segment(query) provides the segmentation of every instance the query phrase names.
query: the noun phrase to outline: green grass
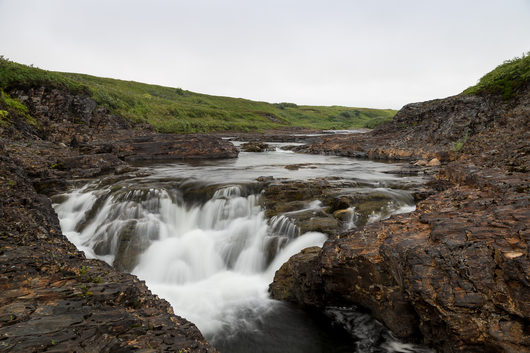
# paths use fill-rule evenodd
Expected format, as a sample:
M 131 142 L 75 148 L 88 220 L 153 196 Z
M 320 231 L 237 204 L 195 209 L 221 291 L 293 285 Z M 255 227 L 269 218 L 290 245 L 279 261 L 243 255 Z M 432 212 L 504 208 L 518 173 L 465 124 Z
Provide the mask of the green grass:
M 459 152 L 463 147 L 469 138 L 469 136 L 467 132 L 464 137 L 456 141 L 451 143 L 451 150 L 455 152 Z
M 367 127 L 372 127 L 389 120 L 395 115 L 396 111 L 389 109 L 376 109 L 335 106 L 328 107 L 318 106 L 301 106 L 291 103 L 283 103 L 273 104 L 242 99 L 201 94 L 181 89 L 128 81 L 96 77 L 83 74 L 52 72 L 12 62 L 0 57 L 0 90 L 8 92 L 14 89 L 41 86 L 58 88 L 78 94 L 88 94 L 98 103 L 108 108 L 111 113 L 119 115 L 136 123 L 147 122 L 160 132 L 187 133 L 221 131 L 260 131 L 272 129 L 282 129 L 296 127 L 312 129 L 345 129 Z
M 5 110 L 0 110 L 0 127 L 6 126 L 10 123 L 9 116 L 9 112 Z
M 29 113 L 27 106 L 26 106 L 18 100 L 12 98 L 1 89 L 0 90 L 0 108 L 6 110 L 0 110 L 0 126 L 7 126 L 11 120 L 9 117 L 10 113 L 14 113 L 25 118 L 27 122 L 35 127 L 38 127 L 38 121 L 33 117 Z
M 512 99 L 517 91 L 530 83 L 530 52 L 521 57 L 506 61 L 502 64 L 498 66 L 492 71 L 482 77 L 477 85 L 470 87 L 463 92 L 463 94 L 499 94 L 506 100 Z

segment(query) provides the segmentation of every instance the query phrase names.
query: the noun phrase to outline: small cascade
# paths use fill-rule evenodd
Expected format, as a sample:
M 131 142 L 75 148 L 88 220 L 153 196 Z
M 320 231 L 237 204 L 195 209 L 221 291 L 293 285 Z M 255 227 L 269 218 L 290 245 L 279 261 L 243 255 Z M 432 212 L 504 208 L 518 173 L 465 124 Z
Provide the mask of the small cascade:
M 299 229 L 284 215 L 268 222 L 259 204 L 259 194 L 250 193 L 240 185 L 220 186 L 204 204 L 186 205 L 179 190 L 165 187 L 145 187 L 134 185 L 114 189 L 110 188 L 99 189 L 91 185 L 67 195 L 66 201 L 54 206 L 61 220 L 61 227 L 70 240 L 89 257 L 101 259 L 122 270 L 130 272 L 145 280 L 154 292 L 169 300 L 176 311 L 198 325 L 205 334 L 212 333 L 227 325 L 237 317 L 237 312 L 248 305 L 262 307 L 264 302 L 268 302 L 267 287 L 279 266 L 295 253 L 308 246 L 321 245 L 327 237 L 320 233 L 299 234 Z
M 267 247 L 267 256 L 266 261 L 269 265 L 273 261 L 276 256 L 286 245 L 290 240 L 297 238 L 300 234 L 300 230 L 298 226 L 294 223 L 292 219 L 284 215 L 273 216 L 268 222 L 269 226 L 269 236 L 270 240 Z
M 87 257 L 101 259 L 120 270 L 133 273 L 146 282 L 151 291 L 170 302 L 175 313 L 195 323 L 208 340 L 221 351 L 238 353 L 257 352 L 321 353 L 331 351 L 350 351 L 349 338 L 341 343 L 344 350 L 337 349 L 338 341 L 334 338 L 326 338 L 318 323 L 292 306 L 269 299 L 268 288 L 276 271 L 293 255 L 308 247 L 323 245 L 327 235 L 317 232 L 302 232 L 296 224 L 326 212 L 327 205 L 318 200 L 304 200 L 300 207 L 267 220 L 259 202 L 263 183 L 254 181 L 261 176 L 302 180 L 348 175 L 348 204 L 341 207 L 340 225 L 346 230 L 414 208 L 410 193 L 399 189 L 389 189 L 387 184 L 396 182 L 403 177 L 387 174 L 397 166 L 330 156 L 305 155 L 282 149 L 279 143 L 278 150 L 265 153 L 242 153 L 237 160 L 163 164 L 146 167 L 145 172 L 97 180 L 64 195 L 57 195 L 55 207 L 64 233 Z M 367 345 L 378 352 L 400 352 L 409 348 L 396 341 L 374 342 L 367 340 Z M 319 167 L 293 170 L 284 167 L 292 164 L 311 164 Z M 371 326 L 360 320 L 355 325 Z M 387 347 L 398 347 L 392 351 Z
M 403 343 L 396 339 L 388 329 L 382 324 L 366 313 L 364 313 L 354 306 L 348 307 L 330 307 L 325 308 L 325 315 L 329 317 L 336 326 L 344 329 L 351 334 L 354 339 L 355 352 L 370 353 L 436 353 L 430 349 L 416 345 Z M 374 342 L 379 342 L 379 347 L 374 346 Z
M 374 211 L 369 215 L 366 223 L 371 223 L 379 221 L 388 218 L 393 215 L 412 212 L 416 209 L 416 205 L 400 200 L 391 200 L 383 207 L 378 211 Z
M 345 210 L 345 217 L 342 223 L 343 230 L 349 230 L 355 228 L 359 219 L 359 214 L 355 211 L 355 207 L 350 207 Z
M 296 238 L 300 234 L 300 230 L 298 226 L 288 217 L 284 215 L 277 215 L 279 216 L 274 216 L 269 220 L 270 228 L 271 232 L 276 235 L 286 237 L 290 239 Z

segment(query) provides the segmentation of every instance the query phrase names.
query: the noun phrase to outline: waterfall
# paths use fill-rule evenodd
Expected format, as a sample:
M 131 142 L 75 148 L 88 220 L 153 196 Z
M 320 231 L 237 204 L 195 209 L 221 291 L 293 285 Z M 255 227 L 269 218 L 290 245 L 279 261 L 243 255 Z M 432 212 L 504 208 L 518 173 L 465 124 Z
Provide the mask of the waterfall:
M 285 217 L 278 217 L 268 222 L 259 204 L 259 194 L 246 194 L 239 185 L 229 185 L 218 188 L 210 199 L 202 204 L 187 205 L 180 190 L 162 186 L 148 187 L 132 184 L 126 186 L 101 188 L 96 185 L 88 185 L 67 195 L 64 201 L 55 205 L 64 234 L 90 258 L 99 258 L 120 269 L 132 272 L 145 281 L 151 290 L 171 303 L 176 313 L 195 323 L 205 335 L 213 335 L 221 329 L 234 325 L 252 325 L 252 321 L 243 319 L 241 314 L 250 310 L 255 318 L 268 309 L 273 301 L 268 298 L 267 288 L 278 268 L 291 256 L 309 246 L 322 245 L 326 238 L 324 234 L 312 232 L 300 235 L 297 227 Z
M 292 239 L 298 236 L 300 232 L 299 228 L 295 224 L 290 218 L 283 215 L 273 216 L 270 221 L 271 231 L 276 234 L 280 236 L 285 236 Z
M 311 180 L 327 179 L 337 187 L 333 197 L 342 200 L 335 216 L 344 231 L 415 208 L 414 201 L 407 185 L 421 182 L 422 177 L 392 175 L 400 165 L 355 160 L 333 156 L 306 155 L 281 150 L 282 144 L 276 144 L 280 150 L 263 153 L 241 153 L 237 160 L 207 161 L 150 165 L 130 174 L 109 176 L 90 182 L 84 186 L 53 198 L 63 232 L 87 257 L 101 259 L 122 271 L 133 273 L 146 282 L 151 291 L 170 302 L 176 314 L 194 322 L 209 341 L 221 352 L 242 353 L 269 353 L 273 352 L 312 353 L 352 351 L 352 341 L 340 330 L 330 329 L 325 318 L 300 310 L 294 306 L 270 299 L 267 290 L 276 270 L 292 256 L 307 247 L 322 245 L 327 236 L 316 232 L 300 234 L 305 219 L 327 212 L 328 204 L 310 198 L 293 209 L 268 219 L 260 205 L 260 193 L 266 179 Z M 337 320 L 342 327 L 351 321 L 357 326 L 353 335 L 363 346 L 362 352 L 425 352 L 396 341 L 389 335 L 364 320 L 352 320 L 361 316 L 348 314 L 349 320 Z M 311 165 L 315 168 L 286 169 L 285 165 Z M 344 317 L 346 311 L 341 308 L 339 317 Z

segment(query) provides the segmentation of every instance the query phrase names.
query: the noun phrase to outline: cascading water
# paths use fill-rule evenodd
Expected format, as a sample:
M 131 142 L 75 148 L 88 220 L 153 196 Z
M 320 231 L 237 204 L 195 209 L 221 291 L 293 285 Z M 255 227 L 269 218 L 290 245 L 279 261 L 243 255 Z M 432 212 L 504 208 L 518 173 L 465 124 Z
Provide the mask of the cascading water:
M 275 234 L 281 235 L 285 236 L 290 239 L 295 238 L 299 235 L 300 231 L 299 229 L 292 220 L 284 215 L 277 216 L 273 216 L 270 221 L 271 229 Z
M 269 226 L 257 201 L 259 194 L 243 195 L 240 187 L 236 185 L 219 188 L 205 204 L 196 206 L 185 206 L 178 191 L 152 188 L 146 189 L 95 190 L 89 191 L 87 187 L 71 194 L 66 201 L 56 206 L 63 230 L 70 240 L 90 257 L 99 258 L 111 264 L 122 266 L 127 262 L 135 264 L 131 272 L 145 280 L 153 291 L 170 301 L 175 311 L 196 324 L 205 335 L 211 335 L 236 320 L 239 311 L 251 308 L 266 308 L 268 300 L 267 289 L 277 268 L 291 256 L 307 246 L 322 245 L 327 236 L 320 233 L 307 233 L 297 237 L 285 227 L 277 229 Z M 273 244 L 287 245 L 273 249 L 272 264 L 268 255 Z M 91 220 L 85 219 L 88 214 L 92 216 Z
M 151 290 L 171 303 L 176 313 L 195 323 L 206 337 L 222 352 L 283 352 L 296 353 L 351 352 L 356 351 L 350 337 L 331 329 L 320 316 L 315 321 L 308 313 L 269 298 L 267 290 L 276 270 L 293 255 L 306 247 L 322 245 L 327 235 L 315 232 L 302 234 L 294 219 L 302 213 L 319 212 L 323 206 L 319 200 L 309 200 L 304 209 L 289 212 L 267 220 L 259 202 L 261 188 L 254 178 L 263 175 L 301 178 L 322 177 L 340 174 L 353 176 L 354 184 L 370 185 L 375 180 L 388 180 L 394 182 L 399 179 L 386 173 L 396 167 L 369 162 L 356 162 L 343 158 L 324 156 L 307 156 L 273 150 L 262 155 L 244 153 L 234 162 L 207 162 L 198 165 L 178 164 L 155 166 L 145 169 L 146 173 L 90 182 L 82 188 L 57 196 L 55 206 L 64 234 L 89 257 L 103 260 L 123 271 L 132 272 L 145 281 Z M 368 221 L 415 207 L 400 192 L 394 205 L 389 203 Z M 289 171 L 283 167 L 290 163 L 315 163 L 319 168 Z M 346 230 L 355 226 L 357 214 L 353 207 L 345 211 L 349 214 L 343 225 Z M 385 337 L 373 339 L 374 352 L 400 352 L 395 349 L 383 348 L 378 341 L 387 342 Z M 393 192 L 385 188 L 386 195 Z

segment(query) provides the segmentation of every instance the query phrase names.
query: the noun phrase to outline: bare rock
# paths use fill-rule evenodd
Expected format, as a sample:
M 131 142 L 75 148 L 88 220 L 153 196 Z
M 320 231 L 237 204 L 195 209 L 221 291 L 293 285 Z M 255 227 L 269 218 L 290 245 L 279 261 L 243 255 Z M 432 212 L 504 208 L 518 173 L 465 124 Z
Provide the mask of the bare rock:
M 269 290 L 274 298 L 297 303 L 303 303 L 306 305 L 320 305 L 322 297 L 320 293 L 321 287 L 317 286 L 319 279 L 313 271 L 314 268 L 318 266 L 320 247 L 311 247 L 303 250 L 299 253 L 291 257 L 276 273 L 273 283 L 269 285 Z
M 248 142 L 241 145 L 241 149 L 246 152 L 261 152 L 272 151 L 275 149 L 266 143 L 262 142 Z
M 88 260 L 66 238 L 61 232 L 58 219 L 48 198 L 35 192 L 25 171 L 1 148 L 0 153 L 0 167 L 2 174 L 0 181 L 0 268 L 0 352 L 79 352 L 86 351 L 109 352 L 150 351 L 216 352 L 204 339 L 195 325 L 174 314 L 169 303 L 152 294 L 143 282 L 132 275 L 121 273 L 100 260 Z
M 440 166 L 441 164 L 440 160 L 436 158 L 434 158 L 430 160 L 427 164 L 427 166 L 431 167 Z
M 164 134 L 148 134 L 148 135 L 121 140 L 112 144 L 112 150 L 119 158 L 128 161 L 147 161 L 182 159 L 202 159 L 233 158 L 237 157 L 238 152 L 235 146 L 229 142 L 213 136 L 205 135 L 186 135 Z

